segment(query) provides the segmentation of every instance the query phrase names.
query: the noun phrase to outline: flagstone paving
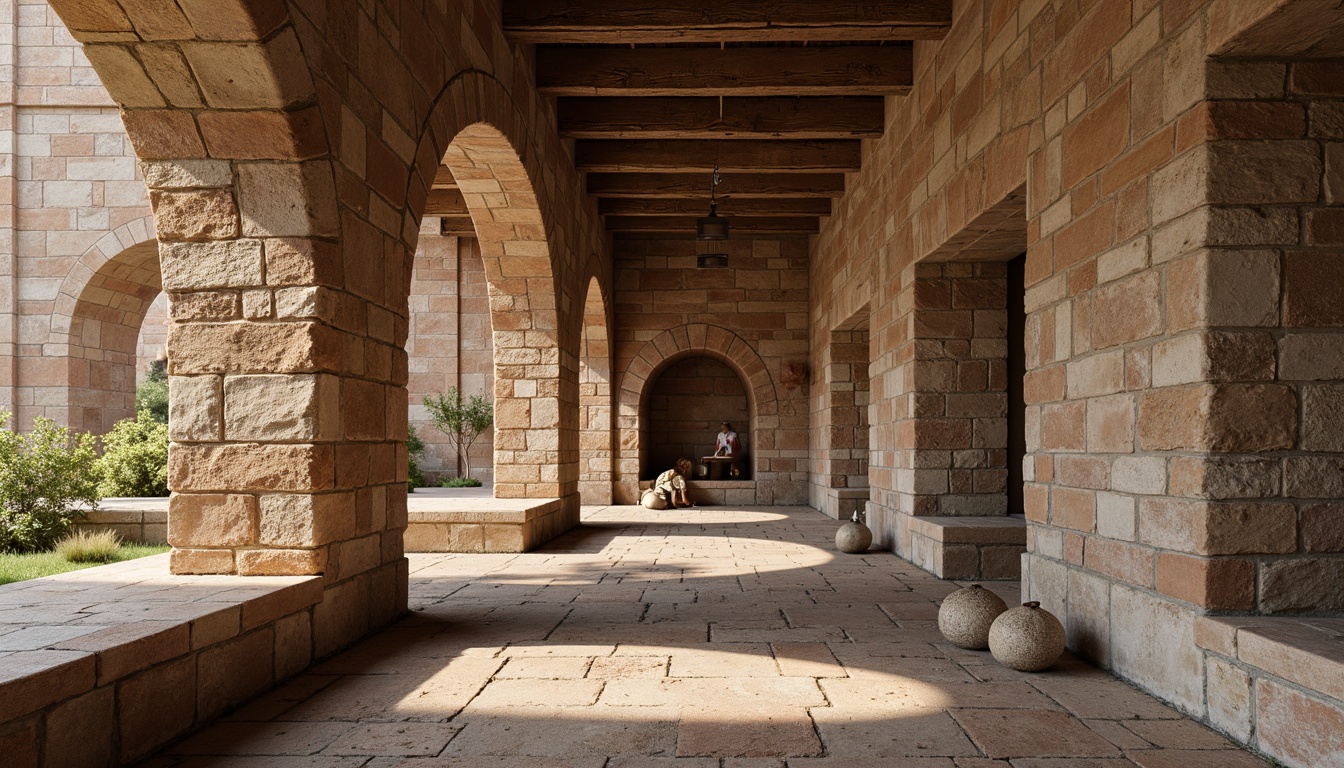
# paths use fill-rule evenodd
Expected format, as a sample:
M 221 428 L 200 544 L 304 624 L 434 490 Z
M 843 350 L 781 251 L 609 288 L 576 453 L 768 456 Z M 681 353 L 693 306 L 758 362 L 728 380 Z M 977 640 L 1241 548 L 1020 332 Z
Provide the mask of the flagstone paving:
M 410 617 L 167 749 L 147 764 L 156 768 L 409 768 L 967 768 L 1240 768 L 1267 764 L 1138 690 L 1070 656 L 1043 674 L 1018 673 L 998 666 L 986 652 L 963 651 L 944 642 L 936 630 L 937 602 L 958 585 L 939 581 L 890 554 L 840 555 L 832 547 L 836 522 L 803 508 L 710 508 L 653 512 L 636 506 L 585 509 L 583 527 L 536 553 L 520 555 L 411 555 Z M 1011 602 L 1018 598 L 1015 583 L 991 585 Z

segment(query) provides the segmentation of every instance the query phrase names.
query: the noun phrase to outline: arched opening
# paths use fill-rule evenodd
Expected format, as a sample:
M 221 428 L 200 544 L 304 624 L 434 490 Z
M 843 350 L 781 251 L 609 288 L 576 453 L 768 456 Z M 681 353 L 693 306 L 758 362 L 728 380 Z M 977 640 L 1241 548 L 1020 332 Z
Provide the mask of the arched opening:
M 431 200 L 430 216 L 425 219 L 414 258 L 407 345 L 410 422 L 426 449 L 416 460 L 431 487 L 445 479 L 468 475 L 490 486 L 494 479 L 493 453 L 494 441 L 493 429 L 487 430 L 472 444 L 469 467 L 463 465 L 447 436 L 436 428 L 423 402 L 426 397 L 434 397 L 454 387 L 467 399 L 478 394 L 493 400 L 494 386 L 494 360 L 488 288 L 479 243 L 469 219 L 446 215 L 448 207 Z
M 475 231 L 488 288 L 494 368 L 494 468 L 495 496 L 501 498 L 562 497 L 565 480 L 573 490 L 577 477 L 561 478 L 560 366 L 554 280 L 551 267 L 550 249 L 534 189 L 519 155 L 505 135 L 489 124 L 475 123 L 460 130 L 443 153 L 442 161 L 455 183 Z
M 478 507 L 414 511 L 404 540 L 412 551 L 525 552 L 575 526 L 579 519 L 579 341 L 583 283 L 556 281 L 575 277 L 572 271 L 554 266 L 576 249 L 552 244 L 567 233 L 548 224 L 537 193 L 548 181 L 534 176 L 530 123 L 506 108 L 510 103 L 496 80 L 472 71 L 452 81 L 441 91 L 423 132 L 409 183 L 406 229 L 425 241 L 438 237 L 455 239 L 461 269 L 465 247 L 479 254 L 480 293 L 472 295 L 463 284 L 456 301 L 480 299 L 475 321 L 459 311 L 452 333 L 461 347 L 457 371 L 467 395 L 474 394 L 471 378 L 491 388 L 485 393 L 493 402 L 493 497 L 500 501 L 489 514 Z M 474 371 L 464 361 L 468 353 L 489 363 Z M 410 297 L 412 277 L 408 268 L 403 288 Z
M 702 458 L 714 454 L 716 437 L 722 422 L 729 422 L 738 434 L 743 450 L 737 466 L 741 475 L 731 479 L 748 480 L 755 474 L 751 471 L 753 423 L 751 405 L 746 382 L 731 366 L 713 356 L 701 354 L 683 357 L 670 362 L 653 376 L 641 406 L 641 480 L 650 480 L 674 465 L 678 458 L 686 457 L 699 466 Z M 697 478 L 708 476 L 696 468 Z M 722 479 L 729 479 L 726 471 Z
M 584 308 L 579 365 L 580 453 L 579 489 L 582 503 L 586 505 L 604 505 L 613 503 L 612 484 L 613 480 L 611 352 L 607 306 L 598 280 L 595 276 L 589 281 Z
M 67 374 L 63 404 L 69 409 L 65 414 L 47 413 L 77 430 L 103 435 L 119 420 L 134 417 L 136 384 L 146 379 L 151 361 L 166 358 L 167 298 L 163 292 L 157 240 L 146 240 L 130 246 L 108 259 L 86 257 L 83 264 L 93 272 L 80 286 L 70 285 L 62 290 L 72 301 L 65 347 Z M 59 341 L 60 335 L 54 331 L 53 339 Z

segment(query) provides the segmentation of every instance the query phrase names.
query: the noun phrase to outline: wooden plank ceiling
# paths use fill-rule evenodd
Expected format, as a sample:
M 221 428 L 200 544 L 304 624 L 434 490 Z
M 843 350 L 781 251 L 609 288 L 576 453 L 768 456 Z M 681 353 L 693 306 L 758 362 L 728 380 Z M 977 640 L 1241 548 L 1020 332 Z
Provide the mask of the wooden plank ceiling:
M 560 134 L 576 141 L 575 157 L 610 231 L 694 233 L 695 217 L 707 214 L 711 171 L 721 169 L 720 209 L 737 233 L 814 233 L 844 189 L 844 174 L 860 169 L 860 139 L 879 137 L 884 130 L 884 97 L 908 94 L 912 81 L 912 40 L 942 38 L 951 22 L 950 0 L 502 0 L 505 33 L 515 42 L 536 44 L 537 83 L 541 93 L 556 97 Z M 465 207 L 445 171 L 430 199 L 430 214 L 465 218 Z

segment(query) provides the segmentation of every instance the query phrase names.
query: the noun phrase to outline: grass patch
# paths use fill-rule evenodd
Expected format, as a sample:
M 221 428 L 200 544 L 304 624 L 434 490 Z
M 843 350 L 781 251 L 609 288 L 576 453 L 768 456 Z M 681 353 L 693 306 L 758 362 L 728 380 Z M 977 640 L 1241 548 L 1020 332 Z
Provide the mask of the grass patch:
M 68 561 L 59 553 L 52 551 L 27 554 L 10 554 L 0 553 L 0 584 L 5 584 L 92 567 L 101 563 L 95 562 L 76 563 Z M 109 562 L 125 561 L 167 552 L 170 548 L 166 545 L 122 544 L 111 556 Z
M 448 488 L 456 488 L 481 487 L 483 483 L 479 480 L 474 478 L 454 478 L 441 481 L 441 487 Z
M 100 564 L 110 562 L 121 546 L 121 539 L 115 532 L 107 530 L 91 533 L 82 529 L 56 543 L 55 552 L 66 560 L 75 563 L 93 563 Z

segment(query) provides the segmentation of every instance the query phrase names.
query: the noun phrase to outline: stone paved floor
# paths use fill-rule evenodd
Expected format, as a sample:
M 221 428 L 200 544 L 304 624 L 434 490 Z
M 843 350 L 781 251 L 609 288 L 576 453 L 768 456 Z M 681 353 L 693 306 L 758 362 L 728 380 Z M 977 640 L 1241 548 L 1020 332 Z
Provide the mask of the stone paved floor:
M 1030 675 L 1003 669 L 985 653 L 961 651 L 941 641 L 936 629 L 936 601 L 956 586 L 940 582 L 889 554 L 838 556 L 831 544 L 836 523 L 807 509 L 709 509 L 651 512 L 634 506 L 586 510 L 584 527 L 538 553 L 523 555 L 415 555 L 411 557 L 411 617 L 169 749 L 148 763 L 155 768 L 425 768 L 483 766 L 530 768 L 1009 768 L 1236 768 L 1267 765 L 1148 696 L 1088 665 L 1067 659 L 1048 673 Z M 996 587 L 1012 601 L 1016 587 Z

